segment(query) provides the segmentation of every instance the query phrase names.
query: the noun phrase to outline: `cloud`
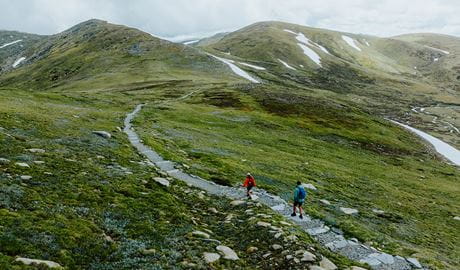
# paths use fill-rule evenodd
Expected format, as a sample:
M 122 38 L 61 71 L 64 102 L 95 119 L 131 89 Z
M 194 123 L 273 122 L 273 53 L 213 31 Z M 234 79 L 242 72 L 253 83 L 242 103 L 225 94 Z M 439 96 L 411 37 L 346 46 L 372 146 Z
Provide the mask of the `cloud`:
M 390 36 L 404 33 L 419 32 L 435 32 L 460 36 L 460 2 L 443 0 L 349 0 L 345 1 L 333 0 L 172 0 L 135 0 L 131 1 L 119 0 L 26 0 L 22 1 L 12 0 L 0 0 L 0 28 L 43 34 L 53 34 L 64 30 L 82 21 L 92 18 L 98 18 L 111 22 L 135 27 L 158 36 L 167 37 L 181 36 L 191 38 L 217 32 L 223 30 L 233 30 L 258 21 L 278 20 L 305 25 L 349 32 L 371 34 L 379 36 Z

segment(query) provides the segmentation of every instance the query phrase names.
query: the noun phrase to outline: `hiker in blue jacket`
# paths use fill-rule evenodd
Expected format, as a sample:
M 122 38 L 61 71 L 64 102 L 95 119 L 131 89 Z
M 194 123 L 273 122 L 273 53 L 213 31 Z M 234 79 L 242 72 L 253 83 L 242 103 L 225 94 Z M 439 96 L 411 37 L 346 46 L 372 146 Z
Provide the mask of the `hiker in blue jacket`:
M 299 218 L 302 219 L 303 219 L 302 210 L 302 206 L 305 200 L 306 196 L 306 192 L 300 181 L 297 181 L 297 185 L 294 191 L 294 201 L 293 212 L 291 215 L 292 217 L 296 216 L 296 207 L 300 208 L 299 209 Z

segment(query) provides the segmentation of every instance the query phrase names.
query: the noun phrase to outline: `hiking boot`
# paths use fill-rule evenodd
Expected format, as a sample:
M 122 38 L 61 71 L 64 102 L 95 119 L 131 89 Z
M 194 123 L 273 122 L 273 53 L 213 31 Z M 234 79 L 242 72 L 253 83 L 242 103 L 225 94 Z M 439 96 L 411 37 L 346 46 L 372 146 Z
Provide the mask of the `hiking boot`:
M 296 216 L 296 213 L 292 213 L 291 215 L 292 217 Z
M 303 219 L 303 215 L 302 214 L 298 217 L 301 219 Z

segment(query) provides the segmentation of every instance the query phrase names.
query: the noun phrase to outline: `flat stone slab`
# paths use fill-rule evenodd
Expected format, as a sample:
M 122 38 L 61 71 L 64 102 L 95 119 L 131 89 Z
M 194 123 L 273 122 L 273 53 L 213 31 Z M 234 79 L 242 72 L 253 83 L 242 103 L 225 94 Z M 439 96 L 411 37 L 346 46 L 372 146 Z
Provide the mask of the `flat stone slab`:
M 166 186 L 164 187 L 168 187 L 170 186 L 170 182 L 167 179 L 159 177 L 155 177 L 154 180 L 155 181 L 161 185 Z
M 32 149 L 27 149 L 29 152 L 34 153 L 45 153 L 45 150 L 44 149 L 34 148 L 30 148 Z
M 340 207 L 340 209 L 343 213 L 351 215 L 352 214 L 356 214 L 360 212 L 356 209 L 343 207 Z
M 307 189 L 316 191 L 317 189 L 313 184 L 307 183 L 309 184 L 303 184 L 302 186 Z
M 195 231 L 191 233 L 193 234 L 192 235 L 203 238 L 210 238 L 210 235 L 207 233 L 200 231 Z
M 271 224 L 266 222 L 260 221 L 259 220 L 256 224 L 257 226 L 264 227 L 271 227 Z
M 26 163 L 16 162 L 18 163 L 15 163 L 16 166 L 26 168 L 30 168 L 30 166 Z

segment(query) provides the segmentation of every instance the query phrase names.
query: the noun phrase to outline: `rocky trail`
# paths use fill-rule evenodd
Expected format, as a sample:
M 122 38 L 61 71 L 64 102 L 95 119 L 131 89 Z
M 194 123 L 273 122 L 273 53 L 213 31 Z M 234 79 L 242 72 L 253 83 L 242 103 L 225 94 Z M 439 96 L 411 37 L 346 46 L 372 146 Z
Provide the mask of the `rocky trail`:
M 365 245 L 356 239 L 346 239 L 339 228 L 330 227 L 323 221 L 319 219 L 315 219 L 305 214 L 303 219 L 290 216 L 291 212 L 292 206 L 278 196 L 270 194 L 264 190 L 256 188 L 252 199 L 257 201 L 269 207 L 299 226 L 321 244 L 333 252 L 340 254 L 352 260 L 370 265 L 372 269 L 381 270 L 385 269 L 394 270 L 422 269 L 424 267 L 414 258 L 407 258 L 391 255 L 380 251 L 370 246 Z M 140 103 L 131 113 L 127 114 L 124 123 L 124 131 L 128 136 L 129 141 L 134 147 L 160 170 L 164 174 L 176 179 L 183 181 L 190 185 L 201 189 L 213 195 L 227 197 L 233 200 L 232 205 L 244 204 L 245 196 L 245 190 L 242 188 L 232 187 L 219 185 L 215 183 L 187 173 L 181 170 L 179 164 L 164 159 L 155 151 L 142 143 L 131 122 L 140 111 L 144 105 Z M 343 208 L 342 211 L 349 214 L 357 214 L 358 210 L 350 208 Z M 159 178 L 155 180 L 164 185 L 170 185 L 167 179 Z

